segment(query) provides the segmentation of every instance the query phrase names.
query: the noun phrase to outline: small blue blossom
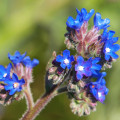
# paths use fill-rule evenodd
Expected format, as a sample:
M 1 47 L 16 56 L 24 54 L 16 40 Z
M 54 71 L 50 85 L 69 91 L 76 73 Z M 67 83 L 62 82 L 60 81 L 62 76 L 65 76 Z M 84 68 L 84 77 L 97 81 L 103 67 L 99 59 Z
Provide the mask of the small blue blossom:
M 12 67 L 12 66 L 11 62 L 10 65 L 9 63 L 6 69 L 4 66 L 0 65 L 0 81 L 4 81 L 5 79 L 10 77 L 10 71 Z
M 25 56 L 26 56 L 26 51 L 25 53 L 21 55 L 19 51 L 16 51 L 14 55 L 15 56 L 10 55 L 10 53 L 8 53 L 8 58 L 12 61 L 15 66 L 20 63 L 21 63 Z
M 68 18 L 66 23 L 67 27 L 69 27 L 73 29 L 80 29 L 80 28 L 84 22 L 89 20 L 94 13 L 94 9 L 91 9 L 89 13 L 86 12 L 88 11 L 84 8 L 82 8 L 80 12 L 78 9 L 76 9 L 77 13 L 76 19 L 73 19 L 70 15 Z
M 32 68 L 38 65 L 39 64 L 39 60 L 35 59 L 31 60 L 29 56 L 25 57 L 23 60 L 23 64 L 27 67 Z
M 109 31 L 106 29 L 104 29 L 103 33 L 101 37 L 102 37 L 102 42 L 106 43 L 107 42 L 116 43 L 117 42 L 119 37 L 113 37 L 115 33 L 116 32 L 111 30 Z
M 85 21 L 89 21 L 90 17 L 91 18 L 95 11 L 93 10 L 95 9 L 91 9 L 89 13 L 87 13 L 87 11 L 84 7 L 83 9 L 82 7 L 81 12 L 77 9 L 76 10 L 78 14 L 79 15 L 80 15 L 84 22 Z
M 97 100 L 101 102 L 102 103 L 103 103 L 105 99 L 105 95 L 107 95 L 109 90 L 108 91 L 108 87 L 107 89 L 105 85 L 106 83 L 104 78 L 103 80 L 104 73 L 102 74 L 101 72 L 101 77 L 95 82 L 91 82 L 89 85 L 90 93 L 93 94 L 93 95 L 96 99 Z
M 118 44 L 112 44 L 111 42 L 107 42 L 104 46 L 104 47 L 103 51 L 105 56 L 105 60 L 109 60 L 111 58 L 117 59 L 119 57 L 115 52 L 119 50 L 120 49 L 120 45 Z
M 94 17 L 94 26 L 98 28 L 100 31 L 100 29 L 104 29 L 108 27 L 110 26 L 108 25 L 110 22 L 111 21 L 107 18 L 105 19 L 101 19 L 101 14 L 100 13 L 96 13 Z
M 56 57 L 56 61 L 61 63 L 60 66 L 64 69 L 67 67 L 69 70 L 72 66 L 72 64 L 71 64 L 74 60 L 74 56 L 72 54 L 70 57 L 70 51 L 68 50 L 64 50 L 63 52 L 63 56 L 59 55 Z
M 6 84 L 8 84 L 4 86 L 5 90 L 8 91 L 9 89 L 9 92 L 10 90 L 9 95 L 12 95 L 16 92 L 20 92 L 22 89 L 22 85 L 25 84 L 25 80 L 23 79 L 19 80 L 16 74 L 13 74 L 12 77 L 12 79 L 7 79 L 3 82 Z
M 77 64 L 75 66 L 75 71 L 77 72 L 76 75 L 77 79 L 79 80 L 83 78 L 83 74 L 84 75 L 87 77 L 91 76 L 92 73 L 91 70 L 92 63 L 89 61 L 84 61 L 83 57 L 82 56 L 78 56 L 77 59 Z
M 102 67 L 101 65 L 97 64 L 100 60 L 100 58 L 98 57 L 94 58 L 93 60 L 93 58 L 89 58 L 89 60 L 92 64 L 91 69 L 92 74 L 93 74 L 97 75 L 98 73 L 98 71 L 100 71 Z
M 77 15 L 75 21 L 70 15 L 68 18 L 66 24 L 69 28 L 76 29 L 78 29 L 82 26 L 83 22 L 83 18 L 82 20 L 80 15 Z

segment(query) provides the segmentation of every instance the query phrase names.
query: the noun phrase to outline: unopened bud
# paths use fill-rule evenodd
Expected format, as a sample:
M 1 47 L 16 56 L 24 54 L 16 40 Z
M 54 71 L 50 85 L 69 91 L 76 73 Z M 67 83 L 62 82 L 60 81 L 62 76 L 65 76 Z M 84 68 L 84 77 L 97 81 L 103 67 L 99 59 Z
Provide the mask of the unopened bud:
M 58 67 L 51 67 L 49 70 L 50 75 L 51 74 L 55 72 L 57 68 Z
M 54 75 L 53 78 L 54 81 L 58 80 L 58 76 L 56 75 Z
M 48 80 L 51 80 L 52 79 L 54 75 L 48 75 Z

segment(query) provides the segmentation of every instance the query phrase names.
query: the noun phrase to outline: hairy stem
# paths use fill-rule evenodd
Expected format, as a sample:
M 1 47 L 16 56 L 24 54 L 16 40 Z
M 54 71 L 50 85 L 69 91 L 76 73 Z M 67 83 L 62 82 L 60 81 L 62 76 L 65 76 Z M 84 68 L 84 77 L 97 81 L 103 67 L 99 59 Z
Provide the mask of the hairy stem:
M 59 89 L 60 85 L 64 83 L 64 81 L 68 80 L 69 78 L 70 72 L 72 71 L 67 71 L 65 75 L 64 73 L 64 77 L 60 77 L 61 80 L 62 78 L 62 82 L 56 85 L 53 85 L 51 89 L 48 91 L 40 98 L 38 100 L 33 107 L 30 108 L 32 109 L 28 109 L 28 110 L 23 116 L 21 119 L 22 120 L 33 120 L 43 109 L 50 101 L 53 97 L 54 99 L 54 96 L 58 95 L 58 94 L 66 91 L 66 88 L 62 89 Z M 27 98 L 27 93 L 26 95 L 27 100 L 28 99 L 28 103 L 29 105 L 29 101 L 31 105 L 31 102 L 30 102 L 28 98 L 30 97 Z M 30 93 L 29 93 L 30 95 L 32 94 Z
M 30 88 L 27 84 L 27 86 L 24 91 L 25 96 L 28 108 L 28 110 L 31 110 L 33 107 L 34 106 L 33 97 L 32 97 Z
M 44 96 L 40 98 L 36 103 L 33 108 L 29 110 L 24 114 L 22 119 L 20 120 L 32 120 L 40 113 L 38 112 L 42 112 L 41 111 L 49 102 L 56 94 L 56 90 L 58 87 L 58 85 L 55 86 L 54 85 L 50 92 L 45 94 L 46 95 L 42 95 Z

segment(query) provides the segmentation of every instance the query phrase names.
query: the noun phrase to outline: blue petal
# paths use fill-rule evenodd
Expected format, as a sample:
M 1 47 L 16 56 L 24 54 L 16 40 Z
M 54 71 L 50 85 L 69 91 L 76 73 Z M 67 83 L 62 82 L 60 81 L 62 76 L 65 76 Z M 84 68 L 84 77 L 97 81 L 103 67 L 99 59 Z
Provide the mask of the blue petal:
M 89 13 L 87 15 L 84 20 L 87 21 L 89 20 L 94 13 L 95 12 L 94 9 L 91 9 Z
M 81 15 L 81 12 L 76 8 L 77 13 L 80 15 Z
M 8 58 L 12 61 L 14 65 L 18 65 L 16 64 L 21 63 L 26 54 L 25 52 L 22 56 L 19 51 L 16 51 L 14 55 L 15 56 L 11 56 L 9 52 L 8 54 Z
M 14 73 L 13 72 L 12 79 L 12 80 L 17 82 L 18 80 L 19 82 L 18 77 L 15 73 Z
M 113 43 L 116 43 L 118 41 L 119 37 L 113 37 L 112 40 Z
M 109 60 L 110 59 L 110 55 L 105 54 L 105 60 Z
M 101 70 L 102 66 L 98 64 L 94 64 L 93 66 L 92 64 L 92 69 L 99 70 Z
M 4 86 L 5 90 L 9 90 L 13 89 L 13 85 L 8 85 Z
M 70 51 L 68 50 L 64 50 L 63 53 L 63 57 L 67 57 L 70 56 Z
M 87 14 L 87 10 L 84 8 L 83 9 L 82 7 L 81 12 L 83 16 L 83 18 L 84 20 Z
M 101 58 L 97 57 L 92 60 L 92 64 L 97 63 L 99 62 Z
M 27 52 L 25 52 L 25 53 L 21 55 L 22 59 L 26 56 Z
M 21 85 L 25 84 L 25 80 L 23 79 L 19 80 L 19 81 Z
M 17 90 L 19 93 L 22 89 L 22 88 L 21 85 Z
M 15 54 L 15 56 L 20 56 L 21 55 L 19 51 L 16 51 Z
M 108 53 L 110 54 L 112 58 L 117 59 L 119 57 L 116 53 L 112 52 Z
M 84 67 L 87 68 L 89 67 L 89 69 L 92 65 L 92 63 L 88 61 L 87 61 L 84 63 Z
M 77 72 L 76 76 L 78 80 L 82 79 L 83 75 L 82 76 L 81 72 Z
M 106 83 L 105 79 L 101 78 L 103 79 L 99 79 L 101 80 L 99 81 L 102 86 L 106 84 Z
M 115 33 L 115 31 L 111 31 L 111 29 L 108 33 L 108 37 L 109 39 L 112 38 Z
M 66 64 L 65 63 L 61 63 L 60 65 L 64 70 L 66 68 Z
M 63 56 L 59 55 L 56 57 L 56 61 L 58 62 L 62 62 L 64 60 Z
M 6 74 L 6 70 L 3 65 L 0 65 L 0 72 L 3 76 L 4 74 L 5 72 Z
M 67 20 L 66 25 L 69 27 L 73 29 L 77 29 L 81 27 L 81 23 L 77 20 L 75 20 L 70 16 Z M 78 20 L 79 16 L 77 16 L 77 18 Z
M 5 83 L 12 86 L 14 83 L 15 82 L 11 79 L 7 80 L 5 80 L 4 83 Z
M 10 62 L 7 67 L 7 73 L 10 74 L 10 71 L 12 67 L 12 64 Z
M 12 89 L 9 93 L 9 95 L 13 95 L 16 91 L 16 89 Z
M 105 95 L 107 95 L 109 91 L 108 87 L 107 89 L 106 87 Z
M 38 65 L 39 64 L 39 60 L 35 59 L 33 59 L 32 63 L 32 67 L 34 67 Z
M 101 19 L 101 14 L 100 13 L 96 13 L 94 19 L 94 23 L 95 27 L 97 27 L 99 29 L 104 29 L 108 27 L 110 26 L 108 25 L 110 22 L 111 21 L 107 18 L 105 19 Z
M 92 74 L 90 69 L 87 70 L 85 69 L 84 75 L 87 77 L 91 76 L 91 74 Z
M 25 57 L 23 61 L 22 61 L 25 66 L 32 68 L 39 64 L 39 60 L 35 59 L 34 58 L 32 62 L 29 56 L 28 56 L 26 57 Z
M 77 59 L 77 63 L 81 64 L 84 60 L 82 56 L 78 56 Z
M 74 56 L 72 54 L 69 59 L 70 59 L 71 62 L 75 61 L 74 60 Z
M 68 64 L 67 67 L 69 69 L 73 66 L 70 64 Z
M 114 44 L 112 48 L 112 51 L 115 52 L 119 50 L 120 49 L 120 45 L 118 44 Z

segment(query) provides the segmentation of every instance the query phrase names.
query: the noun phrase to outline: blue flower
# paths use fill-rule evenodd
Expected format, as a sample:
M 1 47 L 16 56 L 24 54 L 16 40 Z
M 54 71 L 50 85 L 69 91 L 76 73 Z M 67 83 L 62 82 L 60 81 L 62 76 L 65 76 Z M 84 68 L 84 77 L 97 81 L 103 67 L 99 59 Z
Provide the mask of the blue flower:
M 12 79 L 7 79 L 3 82 L 6 84 L 8 84 L 4 86 L 5 90 L 8 91 L 9 89 L 9 92 L 10 90 L 9 95 L 12 95 L 16 92 L 20 92 L 22 89 L 22 85 L 25 84 L 25 80 L 23 79 L 19 80 L 16 74 L 13 74 L 12 77 Z
M 69 28 L 76 29 L 78 29 L 82 26 L 83 22 L 83 18 L 82 20 L 80 15 L 77 15 L 75 21 L 70 15 L 68 18 L 66 24 Z
M 11 62 L 10 65 L 9 63 L 6 69 L 4 66 L 0 65 L 0 81 L 4 81 L 5 79 L 10 77 L 10 71 L 12 67 L 12 66 Z
M 71 64 L 74 60 L 74 56 L 72 56 L 74 55 L 70 56 L 70 51 L 68 50 L 64 50 L 63 52 L 63 56 L 59 55 L 56 57 L 56 61 L 61 63 L 60 66 L 64 69 L 67 67 L 69 70 L 72 66 L 72 64 Z
M 91 76 L 92 73 L 91 70 L 92 63 L 89 61 L 84 61 L 83 57 L 79 56 L 77 58 L 77 64 L 75 66 L 75 71 L 77 72 L 76 75 L 77 79 L 79 80 L 83 78 L 83 74 L 84 75 L 87 77 Z
M 25 56 L 26 56 L 26 51 L 25 53 L 21 55 L 19 51 L 16 51 L 14 55 L 15 56 L 10 55 L 10 53 L 8 53 L 8 58 L 12 61 L 15 66 L 20 63 L 21 63 Z
M 110 22 L 111 21 L 107 18 L 105 19 L 101 19 L 101 14 L 100 13 L 96 13 L 94 17 L 94 26 L 98 28 L 99 29 L 104 29 L 108 27 L 110 26 L 108 25 Z
M 23 64 L 27 67 L 32 68 L 38 65 L 39 64 L 39 60 L 35 59 L 31 60 L 29 56 L 25 57 L 23 60 Z
M 102 42 L 106 43 L 107 42 L 116 43 L 117 42 L 119 37 L 113 37 L 115 33 L 116 32 L 111 30 L 109 31 L 106 29 L 104 29 L 103 33 L 101 37 L 102 37 Z M 108 32 L 107 33 L 107 31 L 108 31 Z
M 119 57 L 115 52 L 119 50 L 120 49 L 120 45 L 118 44 L 114 44 L 110 42 L 107 42 L 104 46 L 103 51 L 105 56 L 105 60 L 109 60 L 111 58 L 117 59 Z
M 94 13 L 94 9 L 91 9 L 89 13 L 86 12 L 88 11 L 84 8 L 82 8 L 80 12 L 78 9 L 76 9 L 77 13 L 76 19 L 73 19 L 70 15 L 68 18 L 66 24 L 67 26 L 73 29 L 80 29 L 80 28 L 84 22 L 89 20 Z
M 84 22 L 85 21 L 89 21 L 90 17 L 91 18 L 95 11 L 93 10 L 95 9 L 91 9 L 89 13 L 87 13 L 87 11 L 84 7 L 83 9 L 82 7 L 81 12 L 77 9 L 76 10 L 78 14 L 79 15 L 80 15 Z
M 93 74 L 97 75 L 100 70 L 101 70 L 102 66 L 98 64 L 97 64 L 100 60 L 100 58 L 98 57 L 94 58 L 93 60 L 93 58 L 89 58 L 88 61 L 90 61 L 92 63 L 91 70 L 92 74 Z
M 100 76 L 96 82 L 91 82 L 89 85 L 90 93 L 93 94 L 93 95 L 96 99 L 97 100 L 101 102 L 102 103 L 103 103 L 105 99 L 105 95 L 107 95 L 109 90 L 108 91 L 108 87 L 107 89 L 105 85 L 106 83 L 104 78 L 103 80 L 104 73 L 102 74 L 101 72 L 101 78 Z

